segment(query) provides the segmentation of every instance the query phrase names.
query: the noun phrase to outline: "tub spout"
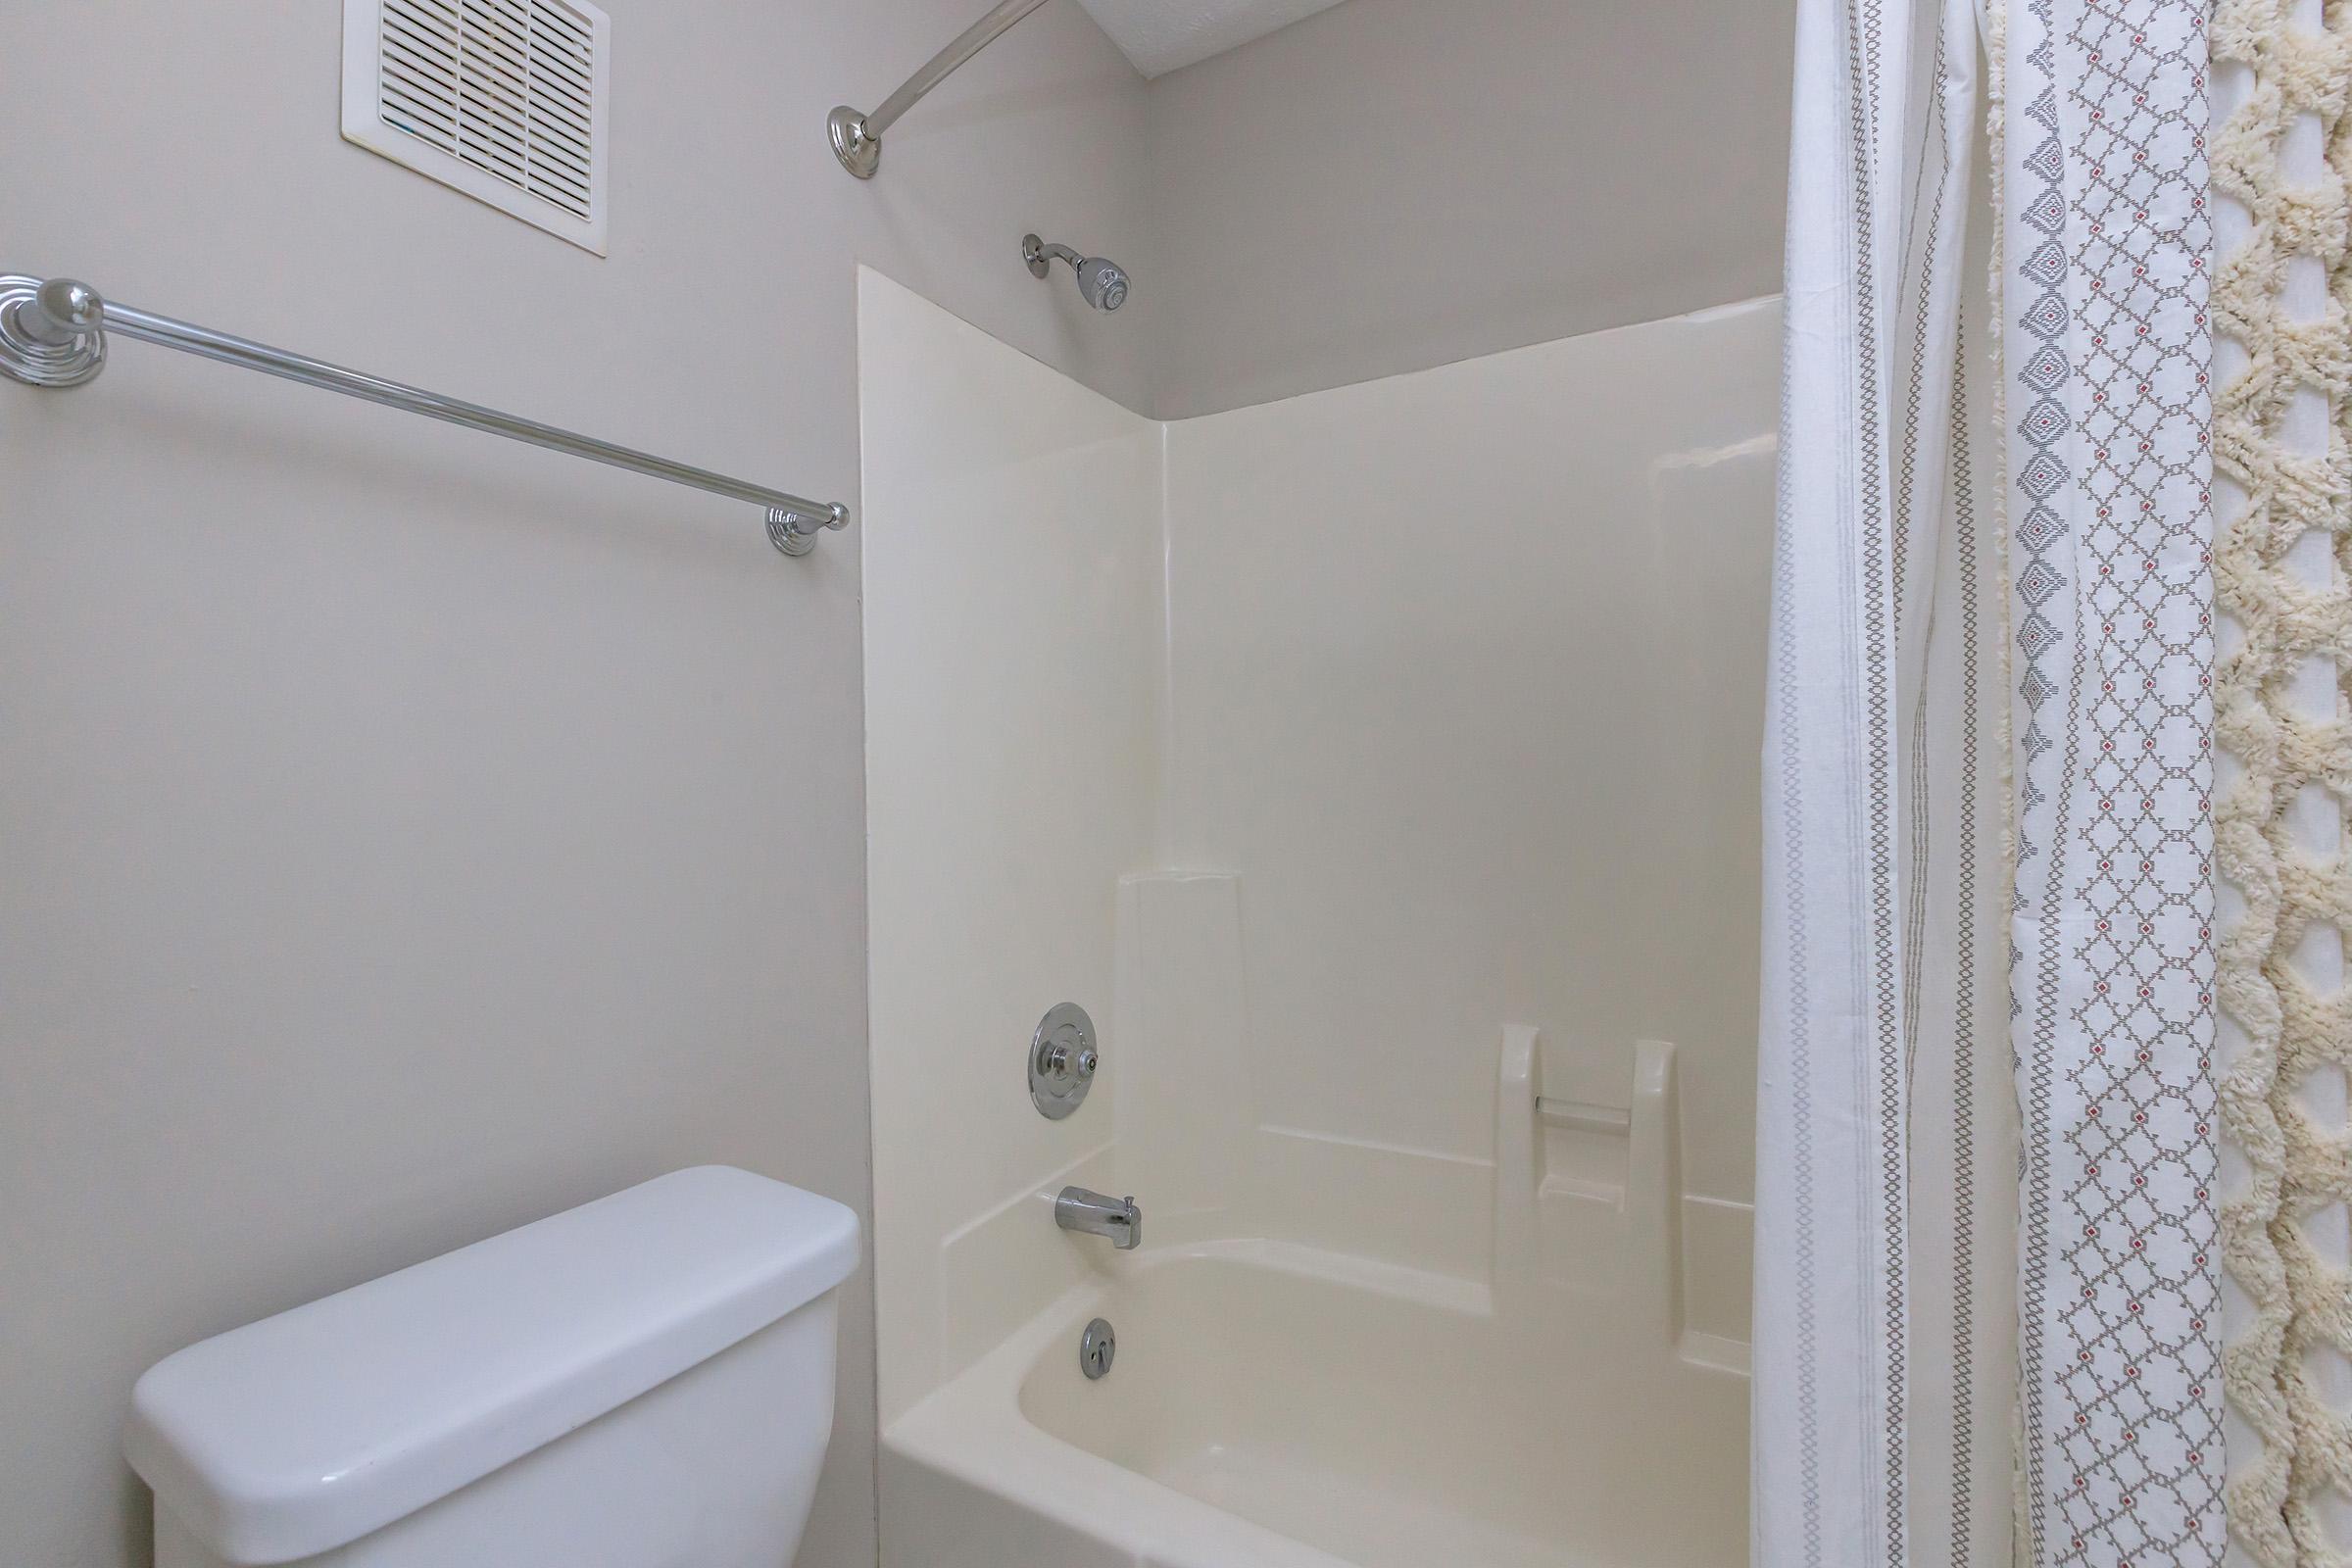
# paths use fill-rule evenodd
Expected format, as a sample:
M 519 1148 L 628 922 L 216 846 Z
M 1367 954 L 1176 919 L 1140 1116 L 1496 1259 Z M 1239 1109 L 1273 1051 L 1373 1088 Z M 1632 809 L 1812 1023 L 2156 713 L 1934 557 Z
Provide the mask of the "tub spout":
M 1055 1223 L 1064 1230 L 1108 1238 L 1116 1250 L 1134 1250 L 1140 1243 L 1142 1216 L 1134 1198 L 1114 1199 L 1075 1186 L 1068 1186 L 1057 1196 L 1054 1207 Z

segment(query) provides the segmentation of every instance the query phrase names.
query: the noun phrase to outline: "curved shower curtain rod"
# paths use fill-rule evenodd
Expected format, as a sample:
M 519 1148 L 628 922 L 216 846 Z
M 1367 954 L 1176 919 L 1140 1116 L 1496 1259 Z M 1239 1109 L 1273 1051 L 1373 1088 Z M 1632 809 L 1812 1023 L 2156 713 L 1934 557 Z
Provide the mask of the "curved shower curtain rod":
M 835 108 L 827 119 L 831 144 L 842 165 L 857 177 L 870 180 L 878 171 L 883 133 L 936 86 L 1002 34 L 1045 4 L 1047 0 L 1004 0 L 943 50 L 869 114 L 845 106 Z

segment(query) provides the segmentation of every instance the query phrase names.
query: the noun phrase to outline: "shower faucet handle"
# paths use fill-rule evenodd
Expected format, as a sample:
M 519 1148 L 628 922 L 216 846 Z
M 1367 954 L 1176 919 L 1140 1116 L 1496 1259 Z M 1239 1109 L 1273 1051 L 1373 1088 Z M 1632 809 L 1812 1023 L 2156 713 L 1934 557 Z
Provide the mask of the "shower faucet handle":
M 1027 1080 L 1034 1105 L 1047 1119 L 1059 1120 L 1071 1114 L 1084 1102 L 1100 1064 L 1094 1025 L 1083 1007 L 1065 1002 L 1048 1011 L 1030 1040 L 1027 1055 Z
M 1090 1047 L 1074 1048 L 1066 1043 L 1054 1043 L 1047 1050 L 1041 1062 L 1048 1073 L 1057 1076 L 1070 1075 L 1083 1079 L 1093 1077 L 1100 1061 L 1096 1051 Z

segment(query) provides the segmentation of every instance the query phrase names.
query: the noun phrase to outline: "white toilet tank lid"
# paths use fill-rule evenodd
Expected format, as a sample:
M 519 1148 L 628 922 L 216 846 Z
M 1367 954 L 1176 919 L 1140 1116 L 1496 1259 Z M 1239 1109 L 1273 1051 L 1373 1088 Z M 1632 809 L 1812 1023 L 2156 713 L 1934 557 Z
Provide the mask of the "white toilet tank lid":
M 126 1457 L 182 1524 L 219 1556 L 243 1564 L 290 1562 L 343 1545 L 429 1504 L 697 1365 L 840 1285 L 858 1262 L 858 1220 L 845 1205 L 739 1169 L 705 1167 L 677 1172 L 196 1345 L 160 1361 L 136 1383 L 125 1440 Z

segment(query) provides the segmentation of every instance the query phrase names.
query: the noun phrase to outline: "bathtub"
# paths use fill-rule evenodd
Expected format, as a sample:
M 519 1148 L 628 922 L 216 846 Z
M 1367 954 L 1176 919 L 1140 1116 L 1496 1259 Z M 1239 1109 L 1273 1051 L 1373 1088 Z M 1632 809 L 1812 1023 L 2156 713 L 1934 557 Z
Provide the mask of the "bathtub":
M 1484 1288 L 1270 1240 L 1209 1243 L 1119 1257 L 889 1426 L 881 1457 L 885 1568 L 1736 1568 L 1746 1561 L 1746 1380 L 1734 1369 L 1694 1364 L 1599 1295 L 1555 1291 L 1526 1313 L 1496 1315 Z M 1102 1316 L 1117 1331 L 1115 1364 L 1100 1382 L 1083 1376 L 1077 1351 L 1085 1324 Z

